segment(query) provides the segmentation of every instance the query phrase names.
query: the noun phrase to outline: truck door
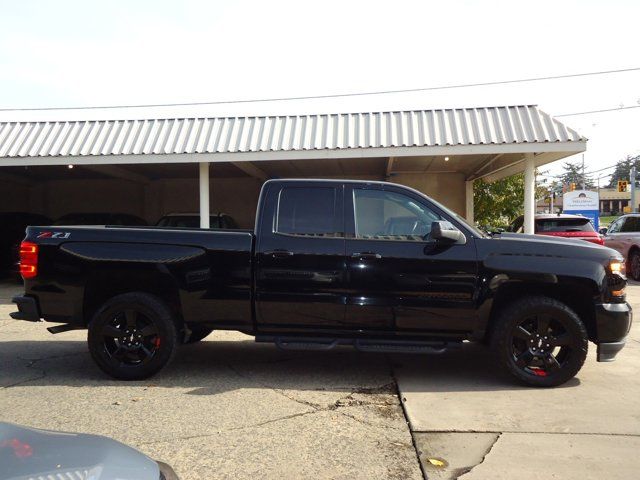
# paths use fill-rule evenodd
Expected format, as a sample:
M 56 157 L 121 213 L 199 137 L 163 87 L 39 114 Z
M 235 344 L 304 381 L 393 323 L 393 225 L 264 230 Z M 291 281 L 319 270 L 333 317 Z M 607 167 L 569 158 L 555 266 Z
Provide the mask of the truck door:
M 345 249 L 343 204 L 344 186 L 325 182 L 294 182 L 273 183 L 263 195 L 263 209 L 259 222 L 256 252 L 256 317 L 259 328 L 263 330 L 318 328 L 343 328 L 345 309 Z
M 347 235 L 346 246 L 348 289 L 346 324 L 364 330 L 388 330 L 400 333 L 456 332 L 472 330 L 475 323 L 474 293 L 477 288 L 477 258 L 473 238 L 468 234 L 464 244 L 436 244 L 427 238 L 434 220 L 450 220 L 444 212 L 416 193 L 394 186 L 371 184 L 353 184 L 346 187 L 345 194 Z

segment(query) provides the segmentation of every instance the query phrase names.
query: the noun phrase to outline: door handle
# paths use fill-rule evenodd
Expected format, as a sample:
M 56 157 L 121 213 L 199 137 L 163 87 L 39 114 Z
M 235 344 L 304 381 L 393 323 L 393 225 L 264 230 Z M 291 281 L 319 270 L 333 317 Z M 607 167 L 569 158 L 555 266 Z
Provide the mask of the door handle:
M 366 259 L 381 259 L 382 255 L 372 252 L 364 252 L 360 253 L 354 253 L 352 254 L 352 258 Z
M 281 258 L 290 257 L 294 255 L 293 252 L 286 250 L 280 249 L 276 249 L 278 250 L 273 250 L 264 252 L 264 254 L 268 256 L 272 256 L 274 258 Z

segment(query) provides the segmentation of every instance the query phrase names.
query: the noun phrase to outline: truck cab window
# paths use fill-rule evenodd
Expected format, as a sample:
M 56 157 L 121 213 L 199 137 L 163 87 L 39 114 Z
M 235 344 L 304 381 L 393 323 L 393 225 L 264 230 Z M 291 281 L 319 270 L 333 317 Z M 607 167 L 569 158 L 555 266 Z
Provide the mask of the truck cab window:
M 277 233 L 301 236 L 330 237 L 343 237 L 342 226 L 338 225 L 337 206 L 337 193 L 335 188 L 327 187 L 310 187 L 306 188 L 288 187 L 280 191 L 275 221 L 275 232 Z
M 393 192 L 380 190 L 354 189 L 354 206 L 355 232 L 356 238 L 365 239 L 408 241 L 424 241 L 425 236 L 430 233 L 433 221 L 442 220 L 442 217 L 411 197 Z

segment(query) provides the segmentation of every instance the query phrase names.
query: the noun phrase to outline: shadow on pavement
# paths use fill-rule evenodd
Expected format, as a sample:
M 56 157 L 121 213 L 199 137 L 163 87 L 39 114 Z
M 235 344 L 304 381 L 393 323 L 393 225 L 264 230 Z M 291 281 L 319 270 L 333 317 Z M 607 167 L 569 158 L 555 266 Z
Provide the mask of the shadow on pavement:
M 402 380 L 402 391 L 407 392 L 469 392 L 511 390 L 529 390 L 533 387 L 521 385 L 499 366 L 494 359 L 491 351 L 483 345 L 466 343 L 462 349 L 446 352 L 438 356 L 426 356 L 421 359 L 415 356 L 394 357 L 392 364 L 397 377 Z M 573 378 L 565 384 L 554 388 L 571 388 L 580 385 L 579 378 Z
M 192 388 L 186 393 L 194 395 L 213 395 L 232 390 L 250 388 L 276 388 L 302 390 L 351 390 L 354 385 L 380 385 L 389 379 L 391 365 L 395 376 L 403 378 L 403 391 L 452 392 L 526 390 L 496 366 L 488 350 L 480 345 L 465 344 L 463 348 L 438 355 L 389 355 L 358 352 L 348 347 L 340 347 L 330 352 L 284 352 L 269 344 L 257 344 L 250 339 L 243 341 L 208 341 L 181 347 L 171 365 L 152 378 L 136 382 L 116 381 L 102 373 L 91 360 L 85 341 L 3 341 L 0 345 L 0 386 L 14 385 L 29 386 L 68 386 L 72 387 L 149 385 L 168 388 Z M 567 388 L 579 385 L 579 379 L 574 379 L 562 387 Z M 395 391 L 395 384 L 383 386 Z

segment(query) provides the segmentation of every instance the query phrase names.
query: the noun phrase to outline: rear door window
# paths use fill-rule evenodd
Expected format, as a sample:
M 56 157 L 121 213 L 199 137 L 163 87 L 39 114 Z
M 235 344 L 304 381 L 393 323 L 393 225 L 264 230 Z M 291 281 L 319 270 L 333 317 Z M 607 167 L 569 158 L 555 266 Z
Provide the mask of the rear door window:
M 343 237 L 343 227 L 340 223 L 338 212 L 338 193 L 335 187 L 286 187 L 280 190 L 274 228 L 276 233 L 300 236 L 327 237 Z

